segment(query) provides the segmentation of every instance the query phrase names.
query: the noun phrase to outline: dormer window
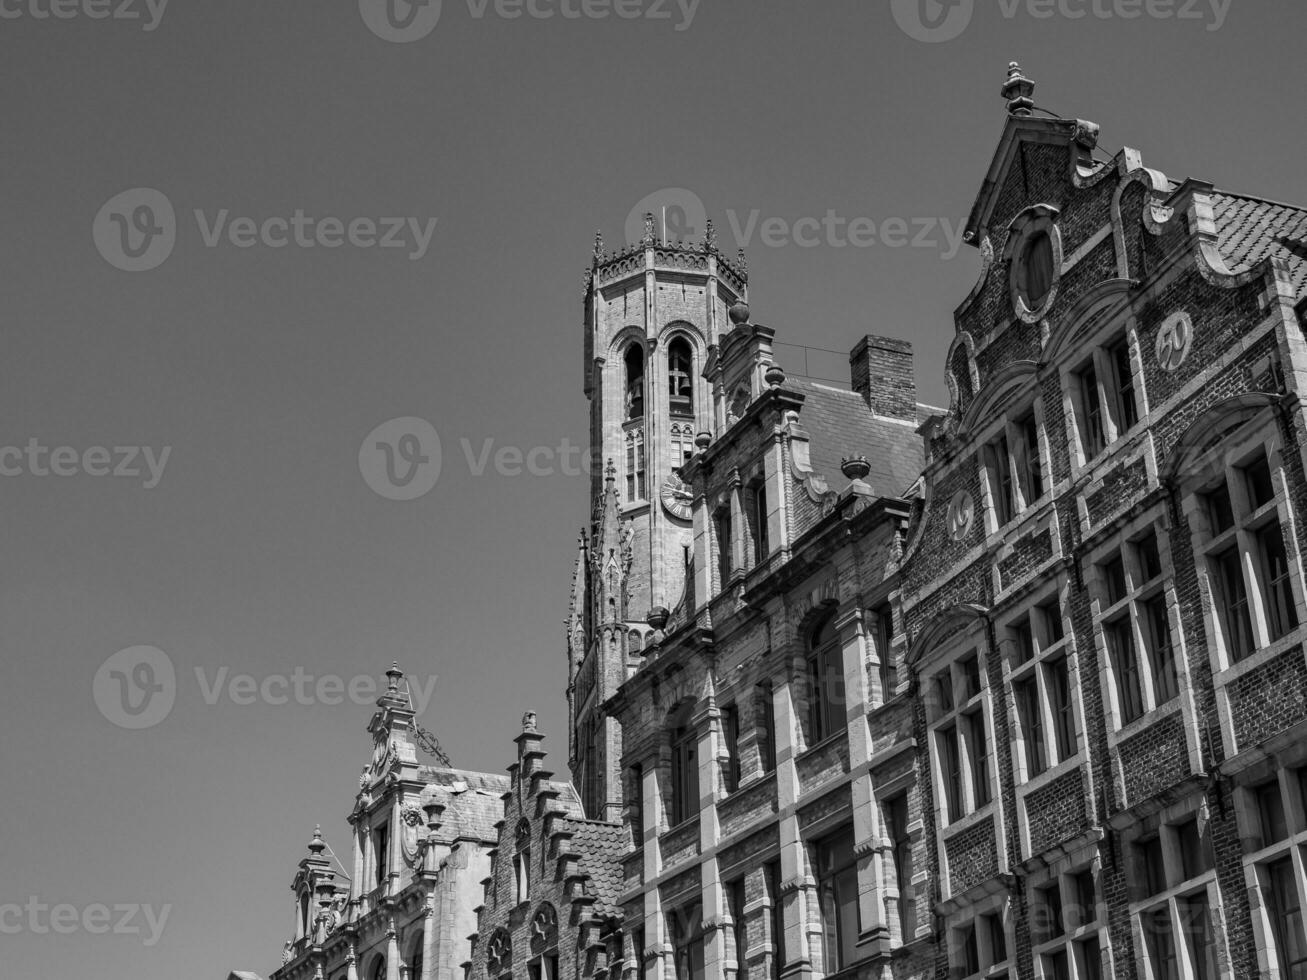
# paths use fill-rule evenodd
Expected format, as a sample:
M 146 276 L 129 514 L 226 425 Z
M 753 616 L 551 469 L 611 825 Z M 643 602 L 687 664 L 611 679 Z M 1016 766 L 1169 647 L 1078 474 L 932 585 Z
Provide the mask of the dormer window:
M 625 367 L 625 394 L 626 416 L 628 420 L 644 418 L 644 348 L 638 343 L 633 343 L 628 346 L 624 359 Z
M 689 343 L 684 337 L 678 337 L 669 343 L 668 350 L 669 405 L 671 413 L 677 415 L 693 415 L 692 351 Z

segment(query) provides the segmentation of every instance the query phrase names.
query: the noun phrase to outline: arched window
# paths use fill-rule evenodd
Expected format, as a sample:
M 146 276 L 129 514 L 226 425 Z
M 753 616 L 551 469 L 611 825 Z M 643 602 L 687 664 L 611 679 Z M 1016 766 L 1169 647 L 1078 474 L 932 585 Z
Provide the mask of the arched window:
M 423 945 L 420 935 L 412 950 L 408 962 L 408 980 L 423 980 L 424 958 Z
M 524 819 L 519 822 L 516 831 L 514 864 L 515 878 L 515 901 L 519 904 L 527 900 L 530 892 L 530 852 L 531 830 L 529 822 Z
M 747 515 L 750 526 L 753 565 L 756 566 L 766 561 L 771 552 L 768 534 L 768 510 L 765 478 L 760 478 L 750 484 L 747 493 Z
M 808 673 L 810 693 L 809 715 L 811 740 L 813 744 L 847 728 L 842 652 L 834 625 L 834 617 L 829 615 L 811 637 L 808 655 Z
M 694 453 L 694 439 L 693 426 L 689 423 L 682 424 L 673 423 L 670 429 L 670 436 L 673 452 L 673 466 L 678 468 L 691 459 Z
M 719 581 L 719 590 L 724 589 L 731 578 L 734 567 L 732 518 L 730 504 L 724 504 L 713 514 L 713 520 L 716 540 Z
M 624 360 L 625 366 L 625 392 L 626 416 L 629 421 L 644 417 L 644 351 L 640 342 L 633 342 L 627 348 Z
M 385 980 L 387 973 L 387 966 L 384 956 L 379 956 L 375 959 L 373 967 L 369 974 L 369 980 Z
M 309 935 L 309 896 L 307 892 L 303 892 L 300 898 L 300 938 Z
M 693 362 L 691 345 L 684 337 L 677 337 L 668 344 L 668 370 L 670 409 L 672 414 L 685 415 L 693 415 L 693 379 L 692 372 Z

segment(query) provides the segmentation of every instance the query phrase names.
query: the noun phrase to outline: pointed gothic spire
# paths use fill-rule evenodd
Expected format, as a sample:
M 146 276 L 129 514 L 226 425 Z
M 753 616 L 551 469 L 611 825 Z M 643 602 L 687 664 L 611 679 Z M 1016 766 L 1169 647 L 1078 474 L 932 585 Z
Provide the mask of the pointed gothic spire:
M 652 247 L 657 243 L 656 226 L 655 216 L 653 212 L 646 212 L 644 234 L 641 244 L 645 247 Z
M 604 250 L 604 242 L 602 232 L 597 230 L 595 235 L 594 256 L 596 263 L 602 258 Z
M 706 222 L 706 226 L 704 244 L 705 251 L 709 253 L 715 253 L 718 249 L 717 237 L 713 220 L 710 217 Z

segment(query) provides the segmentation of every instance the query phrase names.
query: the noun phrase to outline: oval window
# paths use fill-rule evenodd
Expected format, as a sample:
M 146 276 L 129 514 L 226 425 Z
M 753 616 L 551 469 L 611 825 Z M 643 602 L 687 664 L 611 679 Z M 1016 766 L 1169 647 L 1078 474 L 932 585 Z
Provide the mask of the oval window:
M 1018 273 L 1019 294 L 1030 311 L 1038 310 L 1046 301 L 1053 287 L 1054 275 L 1054 250 L 1052 238 L 1048 232 L 1042 231 L 1032 235 L 1022 251 Z

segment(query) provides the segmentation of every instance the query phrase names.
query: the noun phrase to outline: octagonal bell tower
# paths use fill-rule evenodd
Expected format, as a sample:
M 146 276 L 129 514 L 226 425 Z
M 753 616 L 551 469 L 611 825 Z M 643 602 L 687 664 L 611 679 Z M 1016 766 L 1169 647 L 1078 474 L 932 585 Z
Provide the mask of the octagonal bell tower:
M 720 254 L 711 221 L 701 242 L 659 240 L 653 214 L 647 214 L 642 240 L 619 250 L 607 252 L 599 235 L 585 278 L 583 388 L 590 402 L 592 524 L 578 564 L 568 636 L 573 777 L 592 817 L 621 803 L 616 769 L 621 739 L 596 709 L 628 675 L 628 657 L 638 658 L 652 613 L 656 622 L 665 610 L 674 628 L 685 604 L 692 539 L 690 498 L 675 471 L 695 450 L 696 435 L 715 432 L 712 390 L 702 373 L 720 334 L 729 331 L 728 309 L 747 296 L 747 270 L 742 253 L 733 261 Z

